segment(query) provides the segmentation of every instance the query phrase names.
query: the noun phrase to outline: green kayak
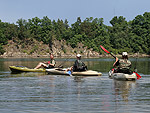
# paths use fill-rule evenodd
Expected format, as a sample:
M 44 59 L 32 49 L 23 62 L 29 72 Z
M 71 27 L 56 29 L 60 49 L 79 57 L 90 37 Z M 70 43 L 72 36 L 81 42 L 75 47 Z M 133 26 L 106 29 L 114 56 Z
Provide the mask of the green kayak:
M 21 66 L 9 66 L 9 67 L 11 71 L 11 72 L 15 73 L 20 72 L 45 72 L 45 69 L 42 68 L 38 69 L 32 69 L 27 67 Z

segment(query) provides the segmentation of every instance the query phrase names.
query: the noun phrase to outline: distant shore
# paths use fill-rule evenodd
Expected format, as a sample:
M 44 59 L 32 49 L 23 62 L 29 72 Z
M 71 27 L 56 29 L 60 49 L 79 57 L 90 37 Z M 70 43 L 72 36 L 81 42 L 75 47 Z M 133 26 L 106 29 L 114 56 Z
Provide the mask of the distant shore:
M 21 53 L 19 54 L 14 54 L 16 55 L 10 54 L 8 54 L 0 55 L 0 58 L 48 58 L 49 56 L 49 54 L 43 55 L 36 55 L 38 54 L 29 55 Z M 88 55 L 82 55 L 81 53 L 83 59 L 84 58 L 111 58 L 112 56 L 108 54 L 96 55 L 92 55 L 86 56 Z M 150 57 L 150 55 L 142 54 L 130 54 L 127 56 L 134 58 L 140 57 L 138 58 L 146 57 Z M 55 58 L 74 58 L 77 56 L 74 54 L 70 55 L 72 54 L 65 54 L 67 55 L 57 56 L 59 55 L 54 55 Z M 120 58 L 122 56 L 120 55 L 114 55 Z
M 109 57 L 112 58 L 112 56 L 111 55 L 106 53 L 103 51 L 101 51 L 101 53 L 94 51 L 92 50 L 94 49 L 87 49 L 87 47 L 83 47 L 85 46 L 81 43 L 78 44 L 77 48 L 73 48 L 67 45 L 66 42 L 67 41 L 59 41 L 57 40 L 53 41 L 53 44 L 51 48 L 47 45 L 42 42 L 39 42 L 35 40 L 29 41 L 31 43 L 19 44 L 18 46 L 18 43 L 12 40 L 9 40 L 7 45 L 3 46 L 3 47 L 5 51 L 3 55 L 0 55 L 0 58 L 49 58 L 50 53 L 53 53 L 54 57 L 57 58 L 76 58 L 76 54 L 79 53 L 82 55 L 82 58 L 105 58 Z M 129 53 L 129 57 L 136 57 L 134 58 L 141 57 L 150 57 L 150 55 L 138 53 Z M 115 55 L 114 53 L 114 55 L 120 58 L 122 56 L 119 54 Z M 63 49 L 62 47 L 63 45 Z M 28 43 L 28 40 L 27 41 Z

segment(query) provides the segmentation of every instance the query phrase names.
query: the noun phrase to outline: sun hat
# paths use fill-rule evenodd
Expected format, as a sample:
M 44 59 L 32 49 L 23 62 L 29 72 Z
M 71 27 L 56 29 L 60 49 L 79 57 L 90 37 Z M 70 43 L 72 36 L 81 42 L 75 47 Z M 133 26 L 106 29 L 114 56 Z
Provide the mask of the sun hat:
M 124 56 L 127 56 L 129 54 L 126 52 L 122 52 L 123 57 Z

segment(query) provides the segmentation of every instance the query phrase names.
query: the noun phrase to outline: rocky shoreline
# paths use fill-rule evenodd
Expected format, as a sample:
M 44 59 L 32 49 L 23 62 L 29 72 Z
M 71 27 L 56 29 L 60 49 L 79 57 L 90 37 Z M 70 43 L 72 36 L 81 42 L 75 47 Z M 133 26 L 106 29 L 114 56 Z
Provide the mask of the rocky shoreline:
M 66 41 L 62 40 L 61 41 L 55 40 L 51 46 L 51 50 L 49 46 L 49 45 L 44 44 L 35 40 L 27 40 L 23 43 L 15 42 L 13 40 L 9 40 L 7 45 L 4 46 L 5 50 L 5 53 L 2 55 L 0 55 L 0 58 L 40 58 L 47 58 L 49 57 L 49 53 L 53 53 L 56 59 L 57 58 L 75 58 L 77 53 L 79 53 L 81 54 L 83 58 L 93 58 L 112 57 L 112 56 L 104 52 L 101 54 L 92 50 L 93 49 L 87 49 L 87 47 L 83 47 L 85 46 L 81 43 L 78 43 L 77 48 L 73 48 L 67 44 L 66 45 Z M 129 57 L 150 57 L 150 55 L 135 53 L 135 54 L 129 55 Z M 117 57 L 121 57 L 121 55 L 116 55 Z
M 27 53 L 13 52 L 15 53 L 10 52 L 6 52 L 2 55 L 0 55 L 0 58 L 48 58 L 49 57 L 49 53 L 42 55 L 40 55 L 36 53 L 29 55 Z M 83 58 L 111 58 L 112 56 L 108 54 L 103 54 L 101 55 L 97 54 L 93 54 L 91 51 L 91 54 L 86 55 L 88 54 L 81 54 Z M 55 58 L 75 58 L 76 56 L 76 54 L 62 54 L 61 56 L 56 54 L 54 54 Z M 129 55 L 129 57 L 138 58 L 136 57 L 140 58 L 145 57 L 150 57 L 150 55 L 142 54 L 131 54 L 133 55 Z M 122 56 L 120 55 L 114 55 L 120 58 Z

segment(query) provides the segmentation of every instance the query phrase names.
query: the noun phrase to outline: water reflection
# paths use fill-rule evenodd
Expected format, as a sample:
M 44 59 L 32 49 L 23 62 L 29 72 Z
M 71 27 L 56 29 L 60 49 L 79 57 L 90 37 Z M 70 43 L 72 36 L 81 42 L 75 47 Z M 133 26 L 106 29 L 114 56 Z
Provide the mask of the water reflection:
M 123 100 L 124 102 L 128 102 L 129 100 L 130 93 L 134 91 L 136 87 L 136 81 L 120 81 L 114 80 L 114 88 L 116 100 L 116 101 L 120 102 L 119 101 Z M 121 95 L 121 99 L 120 97 Z
M 83 78 L 85 77 L 81 76 L 75 76 L 74 79 L 75 82 L 83 82 L 84 81 Z
M 114 59 L 107 58 L 109 59 L 99 58 L 101 59 L 83 59 L 86 64 L 87 64 L 89 69 L 98 71 L 103 73 L 103 75 L 99 77 L 95 76 L 96 77 L 78 77 L 55 75 L 48 75 L 44 73 L 29 73 L 11 74 L 9 69 L 9 65 L 21 65 L 29 67 L 34 67 L 40 61 L 37 59 L 0 59 L 0 113 L 2 109 L 2 112 L 9 113 L 13 110 L 18 113 L 23 112 L 40 112 L 45 113 L 52 112 L 75 113 L 79 112 L 82 113 L 96 113 L 101 112 L 114 113 L 127 112 L 132 113 L 143 112 L 143 110 L 149 112 L 150 108 L 149 107 L 150 99 L 149 101 L 150 94 L 149 86 L 150 74 L 143 74 L 149 72 L 150 61 L 148 59 L 142 60 L 144 59 L 138 60 L 137 64 L 138 72 L 143 75 L 141 79 L 136 81 L 116 81 L 108 78 L 108 71 L 112 66 Z M 64 67 L 68 67 L 73 64 L 75 59 L 71 59 L 64 63 Z M 56 59 L 58 65 L 66 59 Z M 135 63 L 135 59 L 131 59 L 133 67 Z

